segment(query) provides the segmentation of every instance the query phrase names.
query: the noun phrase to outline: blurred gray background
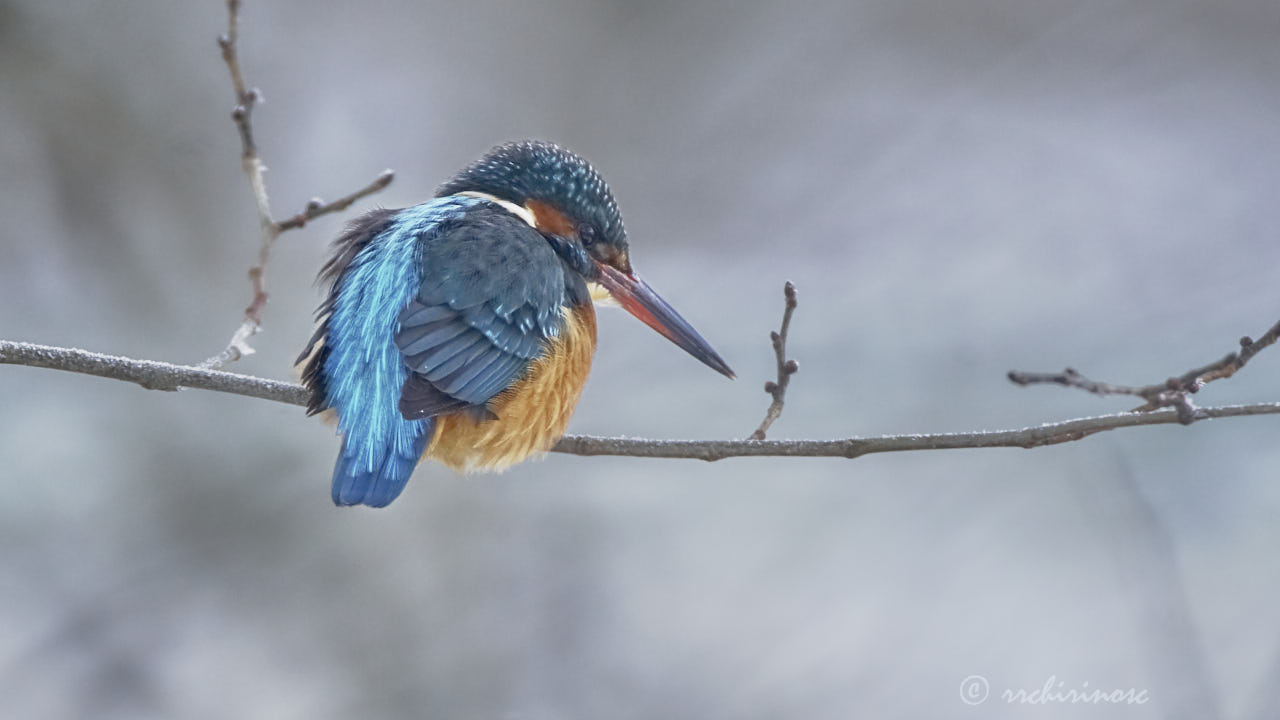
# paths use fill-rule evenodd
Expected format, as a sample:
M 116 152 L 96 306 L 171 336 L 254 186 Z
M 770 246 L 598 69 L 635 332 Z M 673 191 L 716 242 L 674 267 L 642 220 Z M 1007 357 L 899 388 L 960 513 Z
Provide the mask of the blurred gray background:
M 0 368 L 0 713 L 2 718 L 920 718 L 1266 718 L 1280 707 L 1279 419 L 1263 417 L 1119 431 L 1048 449 L 916 453 L 843 460 L 663 461 L 552 456 L 500 475 L 461 477 L 428 463 L 389 510 L 334 509 L 327 489 L 337 438 L 293 407 L 206 392 L 159 393 L 88 377 L 6 365 Z M 1280 242 L 1280 7 L 1272 0 L 716 2 L 249 2 L 241 45 L 248 81 L 264 91 L 256 123 L 277 215 L 356 188 L 390 165 L 399 175 L 377 203 L 396 207 L 426 200 L 437 183 L 496 142 L 529 136 L 557 140 L 593 159 L 619 196 L 639 269 L 717 345 L 741 379 L 726 382 L 620 311 L 603 316 L 599 354 L 571 432 L 693 438 L 745 437 L 762 417 L 784 278 L 801 288 L 790 348 L 801 364 L 774 438 L 1007 428 L 1125 409 L 1134 403 L 1052 388 L 1014 388 L 1003 373 L 1074 366 L 1103 380 L 1148 383 L 1216 358 L 1276 321 Z M 222 2 L 0 2 L 0 337 L 188 363 L 214 353 L 238 323 L 258 236 L 229 111 L 233 97 L 213 39 L 226 25 Z M 343 219 L 329 218 L 283 237 L 270 270 L 272 297 L 257 354 L 232 369 L 287 380 L 320 296 L 311 281 Z M 1280 398 L 1280 350 L 1200 394 L 1204 405 Z M 1014 705 L 999 693 L 1062 682 L 1060 689 L 1145 689 L 1146 705 Z M 991 697 L 975 707 L 961 701 L 962 680 L 982 675 Z

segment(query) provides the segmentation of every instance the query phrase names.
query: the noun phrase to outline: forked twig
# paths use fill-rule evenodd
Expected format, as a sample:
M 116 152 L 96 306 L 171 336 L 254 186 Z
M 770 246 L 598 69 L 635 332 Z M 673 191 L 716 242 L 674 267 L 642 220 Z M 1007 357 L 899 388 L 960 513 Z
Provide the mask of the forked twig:
M 784 287 L 785 308 L 780 330 L 771 333 L 770 337 L 776 358 L 777 368 L 777 381 L 767 381 L 764 386 L 765 392 L 771 395 L 772 401 L 761 424 L 749 437 L 753 440 L 765 440 L 768 429 L 781 415 L 784 404 L 786 391 L 792 376 L 798 371 L 798 361 L 786 358 L 786 344 L 791 318 L 797 306 L 797 293 L 793 282 L 786 281 Z
M 247 272 L 253 291 L 251 302 L 245 309 L 243 320 L 232 336 L 227 346 L 217 354 L 200 363 L 200 367 L 215 369 L 255 352 L 248 342 L 262 327 L 262 316 L 269 297 L 266 284 L 266 270 L 275 241 L 282 232 L 304 226 L 306 222 L 326 214 L 342 211 L 356 201 L 381 190 L 390 184 L 394 176 L 392 170 L 386 170 L 365 187 L 328 204 L 318 199 L 310 200 L 303 212 L 283 221 L 273 220 L 264 178 L 265 168 L 255 142 L 252 123 L 252 111 L 262 99 L 260 90 L 246 87 L 238 57 L 237 46 L 241 0 L 227 0 L 228 16 L 228 31 L 217 40 L 232 83 L 236 102 L 231 115 L 240 137 L 242 153 L 242 166 L 254 195 L 261 236 L 256 262 Z
M 1132 412 L 1147 412 L 1166 407 L 1173 407 L 1181 423 L 1190 424 L 1199 418 L 1198 409 L 1190 397 L 1208 383 L 1220 379 L 1231 377 L 1259 352 L 1280 339 L 1280 322 L 1277 322 L 1256 341 L 1246 335 L 1239 340 L 1240 350 L 1228 354 L 1216 362 L 1191 370 L 1177 377 L 1171 377 L 1162 383 L 1140 386 L 1117 385 L 1088 379 L 1071 367 L 1060 373 L 1034 373 L 1011 371 L 1007 375 L 1014 384 L 1025 385 L 1050 383 L 1081 389 L 1097 395 L 1127 395 L 1139 397 L 1147 401 Z

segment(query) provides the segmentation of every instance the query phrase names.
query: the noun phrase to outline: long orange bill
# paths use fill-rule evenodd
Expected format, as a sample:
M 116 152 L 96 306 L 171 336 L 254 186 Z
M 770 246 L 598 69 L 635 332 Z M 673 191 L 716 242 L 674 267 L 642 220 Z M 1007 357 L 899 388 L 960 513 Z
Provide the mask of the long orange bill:
M 634 274 L 627 274 L 607 264 L 597 263 L 601 273 L 600 282 L 623 308 L 708 366 L 731 379 L 735 377 L 733 371 L 704 338 L 642 279 Z

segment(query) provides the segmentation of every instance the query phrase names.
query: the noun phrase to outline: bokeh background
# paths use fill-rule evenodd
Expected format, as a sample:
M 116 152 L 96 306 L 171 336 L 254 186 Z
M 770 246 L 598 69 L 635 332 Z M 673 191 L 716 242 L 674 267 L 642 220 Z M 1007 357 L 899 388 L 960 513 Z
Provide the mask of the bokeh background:
M 1280 446 L 1274 417 L 1125 430 L 1047 449 L 933 452 L 837 460 L 666 461 L 552 456 L 500 475 L 463 477 L 427 464 L 389 510 L 334 509 L 327 484 L 337 444 L 331 429 L 288 406 L 205 392 L 161 393 L 85 376 L 0 367 L 0 716 L 8 718 L 919 718 L 1271 718 L 1280 706 Z M 741 377 L 727 383 L 621 312 L 605 314 L 596 365 L 570 432 L 692 438 L 744 437 L 762 417 L 784 278 L 801 288 L 790 348 L 801 364 L 773 438 L 1008 428 L 1129 408 L 1133 402 L 1008 384 L 1006 370 L 1076 368 L 1112 382 L 1149 383 L 1216 358 L 1277 320 L 1280 213 L 1280 9 L 1274 0 L 861 0 L 845 2 L 246 2 L 241 45 L 247 76 L 267 97 L 255 120 L 277 214 L 295 213 L 313 194 L 333 199 L 393 166 L 398 179 L 376 202 L 408 206 L 493 143 L 524 136 L 557 140 L 593 159 L 620 197 L 639 269 L 716 344 Z M 221 2 L 0 0 L 0 337 L 188 363 L 214 353 L 238 323 L 258 235 L 229 114 L 233 96 L 213 39 L 226 25 Z M 238 371 L 287 380 L 320 296 L 311 281 L 342 219 L 328 218 L 282 238 L 272 266 L 266 330 Z M 1280 351 L 1266 351 L 1242 374 L 1202 392 L 1203 405 L 1280 398 Z M 1145 706 L 1014 705 L 999 693 L 1057 687 L 1146 690 Z M 962 680 L 982 675 L 991 697 L 975 707 L 961 701 Z

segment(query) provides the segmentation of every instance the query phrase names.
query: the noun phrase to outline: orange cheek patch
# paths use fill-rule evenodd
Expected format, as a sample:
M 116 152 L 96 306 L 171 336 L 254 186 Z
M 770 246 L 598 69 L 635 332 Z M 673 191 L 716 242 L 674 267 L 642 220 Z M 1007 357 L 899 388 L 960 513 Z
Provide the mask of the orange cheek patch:
M 550 204 L 540 200 L 532 199 L 527 202 L 525 206 L 534 217 L 536 226 L 539 230 L 563 237 L 576 237 L 576 225 L 564 214 Z

